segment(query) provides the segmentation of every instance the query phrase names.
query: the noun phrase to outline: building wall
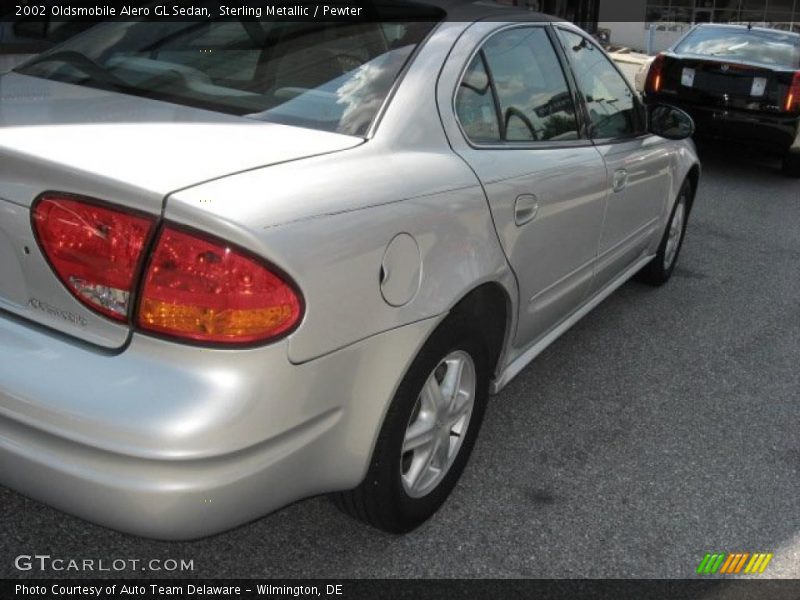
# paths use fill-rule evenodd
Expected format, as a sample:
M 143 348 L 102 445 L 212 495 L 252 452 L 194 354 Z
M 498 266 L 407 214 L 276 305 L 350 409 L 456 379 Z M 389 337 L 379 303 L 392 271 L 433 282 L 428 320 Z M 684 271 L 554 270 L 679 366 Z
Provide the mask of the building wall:
M 640 21 L 619 22 L 617 21 L 605 21 L 602 17 L 602 5 L 598 25 L 598 29 L 608 29 L 610 33 L 609 43 L 614 46 L 622 46 L 629 47 L 638 51 L 643 51 L 645 47 L 644 10 L 644 1 L 642 1 L 642 13 Z M 637 4 L 636 0 L 633 0 L 632 5 Z
M 645 53 L 648 48 L 648 29 L 649 24 L 643 21 L 631 22 L 601 21 L 597 24 L 599 29 L 608 29 L 610 33 L 609 43 L 614 46 L 628 47 L 635 51 Z M 653 36 L 652 52 L 656 53 L 664 50 L 671 46 L 691 25 L 687 23 L 669 23 L 667 24 L 656 24 Z

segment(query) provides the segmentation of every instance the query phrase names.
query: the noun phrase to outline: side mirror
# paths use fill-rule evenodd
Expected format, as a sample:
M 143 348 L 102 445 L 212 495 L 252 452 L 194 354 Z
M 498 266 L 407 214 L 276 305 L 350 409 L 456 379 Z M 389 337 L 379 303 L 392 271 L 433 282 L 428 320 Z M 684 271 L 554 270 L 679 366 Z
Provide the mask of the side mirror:
M 649 107 L 649 132 L 658 136 L 673 140 L 682 140 L 690 137 L 694 134 L 695 128 L 694 122 L 690 115 L 684 111 L 673 106 L 662 104 L 659 104 Z

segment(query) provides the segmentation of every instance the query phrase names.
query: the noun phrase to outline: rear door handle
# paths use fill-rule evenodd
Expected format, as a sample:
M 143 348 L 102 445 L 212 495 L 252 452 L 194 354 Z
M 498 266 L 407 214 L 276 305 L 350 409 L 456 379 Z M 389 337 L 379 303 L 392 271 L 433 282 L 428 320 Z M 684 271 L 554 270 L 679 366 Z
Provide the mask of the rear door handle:
M 515 202 L 514 213 L 514 219 L 517 226 L 521 226 L 533 220 L 537 215 L 539 207 L 538 199 L 533 194 L 525 194 L 517 197 Z
M 613 192 L 620 192 L 626 187 L 628 179 L 628 172 L 624 169 L 620 169 L 615 172 L 613 178 Z

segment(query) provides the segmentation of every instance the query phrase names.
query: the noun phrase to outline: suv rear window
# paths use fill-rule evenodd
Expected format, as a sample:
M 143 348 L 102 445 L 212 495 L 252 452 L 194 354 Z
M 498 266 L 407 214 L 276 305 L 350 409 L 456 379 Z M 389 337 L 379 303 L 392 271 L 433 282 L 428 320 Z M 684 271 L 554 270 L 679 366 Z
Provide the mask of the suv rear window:
M 800 68 L 800 36 L 795 34 L 742 27 L 724 27 L 702 26 L 694 30 L 675 48 L 675 52 L 681 54 L 691 54 L 793 68 Z
M 262 120 L 358 136 L 365 135 L 403 66 L 435 23 L 310 23 L 239 21 L 206 21 L 198 23 L 152 22 L 116 22 L 100 24 L 16 69 L 27 75 L 117 91 Z

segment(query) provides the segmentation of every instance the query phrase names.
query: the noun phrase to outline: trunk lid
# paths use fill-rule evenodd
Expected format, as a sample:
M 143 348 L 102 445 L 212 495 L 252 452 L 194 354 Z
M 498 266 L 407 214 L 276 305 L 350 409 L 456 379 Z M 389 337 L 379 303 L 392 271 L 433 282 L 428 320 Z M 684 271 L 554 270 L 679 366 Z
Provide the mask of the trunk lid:
M 791 84 L 794 71 L 790 69 L 772 68 L 760 64 L 678 56 L 667 54 L 664 60 L 661 93 L 670 96 L 674 96 L 689 103 L 713 107 L 728 108 L 766 112 L 780 112 Z
M 129 334 L 129 327 L 98 315 L 77 301 L 58 280 L 37 245 L 30 222 L 30 205 L 44 191 L 58 191 L 96 198 L 159 216 L 165 197 L 174 191 L 237 172 L 348 149 L 363 143 L 362 138 L 262 122 L 208 111 L 10 73 L 0 77 L 0 309 L 110 350 L 123 346 Z

